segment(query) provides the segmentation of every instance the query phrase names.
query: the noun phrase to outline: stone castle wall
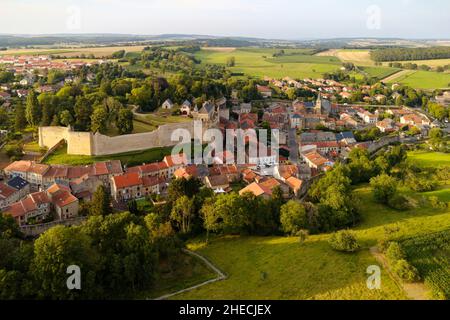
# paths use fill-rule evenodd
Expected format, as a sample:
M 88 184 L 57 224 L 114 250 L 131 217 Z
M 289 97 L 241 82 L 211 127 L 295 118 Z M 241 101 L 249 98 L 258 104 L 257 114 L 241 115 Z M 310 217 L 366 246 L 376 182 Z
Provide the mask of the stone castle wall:
M 39 127 L 39 145 L 50 149 L 62 140 L 66 141 L 68 147 L 67 154 L 78 155 L 106 155 L 143 150 L 160 147 L 175 146 L 178 142 L 171 142 L 171 133 L 178 129 L 185 129 L 189 131 L 192 137 L 194 137 L 194 127 L 193 122 L 187 122 L 185 123 L 178 123 L 162 125 L 155 131 L 145 133 L 124 135 L 113 137 L 106 136 L 99 133 L 83 132 L 77 132 L 65 127 Z

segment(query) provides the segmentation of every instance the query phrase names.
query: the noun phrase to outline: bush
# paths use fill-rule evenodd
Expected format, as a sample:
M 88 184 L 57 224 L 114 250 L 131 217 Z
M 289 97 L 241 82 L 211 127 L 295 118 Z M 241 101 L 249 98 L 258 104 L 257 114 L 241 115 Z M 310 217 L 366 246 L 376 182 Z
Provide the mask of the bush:
M 438 209 L 445 209 L 447 206 L 448 205 L 444 202 L 440 201 L 438 197 L 434 196 L 430 196 L 432 197 L 429 197 L 430 204 L 433 208 Z
M 296 235 L 298 236 L 299 242 L 301 244 L 303 244 L 305 242 L 309 235 L 309 231 L 307 230 L 301 229 L 303 230 L 299 230 Z
M 407 210 L 411 207 L 409 200 L 405 196 L 397 194 L 394 194 L 388 201 L 388 206 L 396 210 L 402 211 Z
M 357 251 L 360 247 L 360 246 L 353 232 L 347 230 L 343 230 L 333 234 L 329 240 L 329 243 L 332 248 L 337 251 L 348 252 L 353 252 Z
M 409 282 L 414 282 L 420 280 L 420 277 L 418 272 L 416 268 L 409 264 L 406 260 L 402 259 L 396 262 L 393 266 L 393 271 L 403 280 Z
M 392 264 L 398 260 L 402 260 L 406 257 L 404 252 L 400 245 L 396 242 L 391 242 L 388 246 L 386 250 L 386 256 Z
M 7 144 L 4 149 L 7 156 L 12 159 L 20 159 L 23 155 L 23 150 L 21 146 L 17 144 Z
M 386 174 L 383 174 L 378 176 L 371 179 L 370 184 L 373 190 L 373 195 L 375 200 L 380 203 L 384 204 L 388 204 L 389 200 L 396 194 L 398 184 L 396 179 Z

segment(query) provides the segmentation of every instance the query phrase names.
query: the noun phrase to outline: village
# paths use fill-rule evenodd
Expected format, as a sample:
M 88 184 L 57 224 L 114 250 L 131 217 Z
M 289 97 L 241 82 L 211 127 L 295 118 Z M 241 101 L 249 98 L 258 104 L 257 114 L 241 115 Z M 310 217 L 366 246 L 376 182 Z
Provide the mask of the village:
M 14 218 L 20 226 L 24 227 L 46 223 L 69 221 L 79 216 L 80 203 L 92 200 L 92 196 L 100 185 L 111 193 L 112 205 L 118 211 L 127 209 L 127 203 L 134 200 L 155 202 L 163 201 L 169 185 L 173 179 L 200 179 L 204 186 L 217 194 L 237 191 L 240 195 L 251 193 L 257 197 L 270 198 L 275 189 L 281 189 L 284 199 L 301 198 L 314 180 L 333 167 L 336 162 L 344 162 L 353 148 L 363 148 L 372 153 L 387 145 L 409 139 L 419 139 L 426 136 L 429 129 L 436 125 L 423 114 L 407 107 L 389 106 L 380 106 L 370 109 L 362 105 L 338 104 L 327 99 L 326 88 L 319 86 L 322 82 L 313 84 L 320 87 L 316 101 L 306 102 L 298 99 L 294 101 L 275 101 L 271 100 L 272 88 L 258 85 L 257 89 L 266 100 L 267 107 L 257 108 L 250 103 L 233 100 L 231 108 L 227 107 L 227 98 L 205 102 L 200 108 L 187 100 L 179 107 L 169 99 L 162 104 L 161 109 L 178 109 L 182 115 L 201 121 L 209 126 L 224 131 L 228 129 L 256 130 L 262 128 L 279 130 L 279 149 L 277 154 L 267 153 L 251 157 L 247 149 L 246 164 L 235 164 L 236 150 L 225 150 L 221 153 L 214 154 L 213 165 L 194 165 L 183 153 L 176 156 L 165 156 L 162 161 L 126 168 L 118 159 L 85 166 L 49 165 L 29 160 L 14 161 L 3 169 L 3 179 L 0 183 L 0 210 Z M 373 138 L 359 142 L 354 133 L 375 131 Z

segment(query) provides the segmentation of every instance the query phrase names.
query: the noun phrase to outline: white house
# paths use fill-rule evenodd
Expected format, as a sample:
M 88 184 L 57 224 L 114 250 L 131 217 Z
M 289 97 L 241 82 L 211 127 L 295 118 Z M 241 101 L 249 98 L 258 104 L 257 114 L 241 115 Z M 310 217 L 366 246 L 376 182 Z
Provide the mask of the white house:
M 162 105 L 162 109 L 172 109 L 174 106 L 173 102 L 169 99 L 167 99 Z
M 191 111 L 191 107 L 192 107 L 191 103 L 187 100 L 186 101 L 185 100 L 180 108 L 180 111 L 182 115 L 190 115 Z

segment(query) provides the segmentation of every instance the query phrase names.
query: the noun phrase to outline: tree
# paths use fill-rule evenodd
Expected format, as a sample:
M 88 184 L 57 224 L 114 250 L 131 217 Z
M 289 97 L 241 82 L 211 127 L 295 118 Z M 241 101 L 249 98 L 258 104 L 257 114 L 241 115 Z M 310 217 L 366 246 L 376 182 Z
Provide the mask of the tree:
M 297 201 L 292 200 L 281 206 L 280 219 L 281 225 L 284 232 L 293 236 L 297 234 L 301 229 L 307 229 L 308 225 L 308 221 L 305 208 L 301 203 Z
M 137 202 L 137 201 L 133 199 L 134 200 L 129 201 L 127 204 L 127 205 L 129 212 L 135 215 L 138 215 L 139 213 Z
M 215 209 L 214 203 L 216 199 L 210 198 L 206 200 L 201 209 L 201 213 L 202 215 L 204 228 L 205 228 L 207 233 L 206 236 L 206 243 L 210 242 L 209 241 L 209 233 L 212 231 L 216 231 L 220 229 L 219 217 L 218 213 Z
M 342 230 L 332 235 L 329 240 L 329 243 L 332 248 L 337 251 L 349 252 L 353 252 L 357 251 L 360 247 L 360 246 L 353 232 L 346 230 Z
M 172 208 L 171 212 L 170 217 L 178 226 L 182 233 L 186 233 L 190 232 L 191 228 L 190 223 L 193 217 L 194 210 L 194 206 L 193 199 L 189 199 L 187 196 L 183 196 L 176 200 Z
M 128 212 L 115 213 L 105 216 L 91 216 L 81 227 L 81 231 L 89 236 L 92 244 L 97 250 L 102 258 L 99 272 L 98 273 L 98 284 L 103 290 L 103 294 L 102 298 L 113 298 L 119 296 L 123 296 L 125 292 L 134 291 L 140 289 L 148 289 L 152 284 L 156 270 L 157 257 L 155 254 L 155 248 L 152 242 L 152 238 L 142 218 L 135 216 Z
M 396 179 L 386 174 L 382 174 L 376 177 L 375 177 L 370 180 L 370 184 L 372 188 L 372 192 L 375 200 L 380 203 L 384 204 L 388 204 L 390 199 L 397 193 L 397 189 L 398 183 Z
M 98 265 L 100 258 L 92 246 L 89 237 L 83 233 L 78 228 L 72 227 L 68 228 L 63 226 L 58 226 L 50 229 L 39 237 L 35 242 L 34 249 L 34 259 L 32 265 L 32 273 L 37 284 L 37 294 L 39 298 L 62 299 L 89 298 L 95 297 L 98 289 L 95 283 L 95 274 L 98 269 Z M 66 281 L 69 275 L 65 272 L 70 265 L 75 265 L 79 267 L 81 271 L 82 290 L 69 290 L 66 284 Z
M 23 107 L 24 106 L 20 104 L 16 106 L 15 112 L 14 125 L 14 129 L 19 132 L 23 130 L 26 126 L 27 124 L 27 120 L 25 114 L 25 108 Z
M 91 131 L 95 133 L 95 132 L 99 132 L 103 134 L 106 132 L 108 125 L 107 121 L 108 117 L 108 114 L 106 110 L 103 105 L 99 105 L 95 107 L 91 117 Z
M 125 108 L 121 108 L 118 113 L 117 121 L 116 122 L 116 126 L 118 129 L 120 134 L 129 134 L 133 132 L 133 114 L 131 110 Z
M 104 186 L 100 185 L 94 193 L 90 208 L 90 214 L 93 215 L 104 216 L 108 215 L 112 213 L 111 201 L 111 197 Z
M 55 95 L 51 93 L 41 93 L 38 97 L 39 104 L 41 108 L 42 112 L 42 116 L 41 123 L 42 126 L 49 126 L 55 113 L 55 110 L 57 106 L 57 99 Z
M 226 63 L 227 67 L 234 67 L 236 62 L 236 60 L 234 56 L 228 58 Z
M 60 120 L 61 124 L 65 126 L 69 126 L 72 125 L 74 120 L 71 114 L 68 110 L 63 110 L 60 115 Z
M 30 126 L 35 126 L 39 124 L 41 119 L 41 111 L 37 97 L 34 91 L 32 89 L 27 96 L 26 105 L 25 115 L 27 121 Z
M 360 148 L 355 148 L 350 152 L 349 157 L 350 162 L 349 166 L 350 172 L 350 176 L 353 184 L 357 184 L 363 182 L 368 182 L 373 175 L 374 171 L 374 167 L 372 162 L 370 159 L 370 155 L 368 151 L 364 149 Z
M 22 236 L 22 235 L 18 226 L 15 220 L 10 216 L 8 216 L 0 214 L 0 238 L 2 239 L 17 238 Z
M 75 125 L 78 130 L 85 131 L 89 131 L 89 130 L 91 126 L 91 122 L 92 108 L 90 103 L 86 97 L 80 96 L 79 96 L 76 101 L 74 108 L 75 114 Z
M 174 202 L 178 199 L 183 196 L 188 196 L 186 197 L 191 198 L 199 192 L 201 184 L 200 180 L 195 178 L 186 179 L 182 178 L 180 179 L 175 179 L 170 182 L 168 189 L 168 197 L 170 202 Z

